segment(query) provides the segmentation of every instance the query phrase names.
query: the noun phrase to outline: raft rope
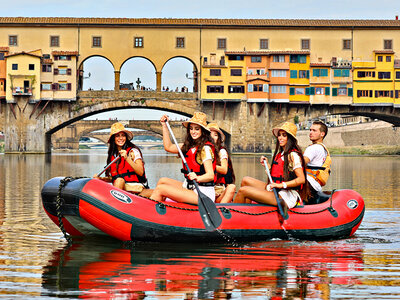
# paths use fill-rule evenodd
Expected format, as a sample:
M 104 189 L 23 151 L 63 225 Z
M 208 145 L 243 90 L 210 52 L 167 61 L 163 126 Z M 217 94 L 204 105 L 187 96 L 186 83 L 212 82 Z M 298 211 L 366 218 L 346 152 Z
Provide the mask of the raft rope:
M 72 239 L 68 233 L 66 231 L 62 220 L 63 216 L 61 209 L 64 204 L 65 204 L 64 200 L 61 195 L 62 190 L 67 184 L 67 183 L 77 179 L 84 178 L 88 178 L 86 177 L 65 177 L 64 179 L 60 180 L 60 182 L 56 199 L 55 207 L 56 205 L 56 212 L 59 224 L 58 225 L 62 232 L 69 245 L 73 244 L 72 243 Z

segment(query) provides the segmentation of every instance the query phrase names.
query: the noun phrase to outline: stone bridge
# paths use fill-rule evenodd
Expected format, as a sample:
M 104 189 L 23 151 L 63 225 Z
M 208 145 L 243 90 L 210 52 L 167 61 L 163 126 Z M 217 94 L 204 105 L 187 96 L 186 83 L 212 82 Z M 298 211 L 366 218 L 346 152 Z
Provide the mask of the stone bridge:
M 286 103 L 249 103 L 245 100 L 237 101 L 203 101 L 199 100 L 196 93 L 185 93 L 142 91 L 80 91 L 76 102 L 59 102 L 55 101 L 45 102 L 35 106 L 17 102 L 14 106 L 0 103 L 0 115 L 3 122 L 3 131 L 5 135 L 5 153 L 20 152 L 43 153 L 51 151 L 51 138 L 54 133 L 78 121 L 95 114 L 108 111 L 133 108 L 152 109 L 176 113 L 186 116 L 190 116 L 196 111 L 202 111 L 207 114 L 207 121 L 216 121 L 227 136 L 227 143 L 233 152 L 263 152 L 270 151 L 273 142 L 271 129 L 284 121 L 293 120 L 295 116 L 299 116 L 299 121 L 315 118 L 329 114 L 347 114 L 364 116 L 385 121 L 391 123 L 395 126 L 400 126 L 400 110 L 392 106 L 377 105 L 367 106 L 324 104 L 317 105 Z

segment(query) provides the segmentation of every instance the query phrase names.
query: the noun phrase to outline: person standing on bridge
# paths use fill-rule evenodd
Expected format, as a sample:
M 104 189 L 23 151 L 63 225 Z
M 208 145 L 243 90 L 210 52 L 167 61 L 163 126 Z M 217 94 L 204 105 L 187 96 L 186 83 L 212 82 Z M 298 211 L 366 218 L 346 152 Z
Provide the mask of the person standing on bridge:
M 310 129 L 309 137 L 312 144 L 307 147 L 304 153 L 304 157 L 306 165 L 307 179 L 310 185 L 310 189 L 309 204 L 315 204 L 319 203 L 319 198 L 318 193 L 322 192 L 322 188 L 326 183 L 330 175 L 331 158 L 329 151 L 325 145 L 323 144 L 323 140 L 326 136 L 328 132 L 328 129 L 325 123 L 321 121 L 314 121 Z
M 235 176 L 230 156 L 224 143 L 225 139 L 225 135 L 220 129 L 217 123 L 209 123 L 207 127 L 211 132 L 211 136 L 214 141 L 216 151 L 219 155 L 219 159 L 220 163 L 216 167 L 217 176 L 215 188 L 216 198 L 215 203 L 225 203 L 230 202 L 233 198 L 236 191 L 235 180 Z
M 279 201 L 285 211 L 294 207 L 303 200 L 307 201 L 308 193 L 308 185 L 306 180 L 305 163 L 300 146 L 298 144 L 296 136 L 297 128 L 295 124 L 290 122 L 286 122 L 281 126 L 271 131 L 276 138 L 276 148 L 272 159 L 272 163 L 270 167 L 273 183 L 269 183 L 247 176 L 242 179 L 241 186 L 234 200 L 235 203 L 249 203 L 253 201 L 277 206 L 278 204 L 272 189 L 274 188 L 278 189 Z M 260 162 L 263 166 L 267 161 L 267 157 L 261 155 Z
M 145 173 L 144 163 L 141 151 L 136 145 L 131 142 L 133 138 L 133 133 L 125 128 L 123 124 L 116 122 L 111 127 L 110 137 L 108 141 L 109 145 L 108 151 L 107 164 L 108 164 L 120 155 L 120 159 L 111 165 L 106 171 L 106 177 L 98 177 L 96 173 L 94 177 L 108 182 L 112 182 L 115 187 L 135 193 L 141 193 L 142 196 L 149 187 Z
M 198 197 L 197 192 L 193 183 L 194 179 L 198 183 L 200 191 L 208 197 L 213 200 L 215 199 L 215 192 L 214 188 L 215 176 L 215 171 L 218 158 L 215 151 L 215 147 L 208 128 L 207 129 L 206 115 L 201 112 L 195 112 L 191 119 L 182 123 L 187 129 L 186 137 L 183 144 L 178 144 L 183 154 L 186 158 L 187 163 L 191 171 L 187 172 L 185 167 L 181 170 L 185 175 L 185 181 L 183 182 L 169 178 L 164 177 L 159 180 L 156 187 L 149 198 L 160 201 L 168 198 L 178 202 L 182 202 L 194 204 L 198 204 Z M 163 139 L 164 149 L 168 152 L 178 154 L 179 152 L 176 144 L 172 143 L 169 135 L 169 131 L 166 123 L 169 119 L 168 115 L 163 115 L 160 120 L 163 131 Z

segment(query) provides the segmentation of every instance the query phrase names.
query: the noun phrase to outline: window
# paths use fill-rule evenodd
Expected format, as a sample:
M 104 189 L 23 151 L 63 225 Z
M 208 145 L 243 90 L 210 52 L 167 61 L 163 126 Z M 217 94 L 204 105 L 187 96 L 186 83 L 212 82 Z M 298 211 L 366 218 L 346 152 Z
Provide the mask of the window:
M 254 63 L 260 63 L 262 60 L 261 56 L 251 56 L 251 62 Z
M 28 65 L 29 70 L 35 70 L 35 65 L 33 64 L 29 64 L 29 67 Z
M 244 56 L 242 55 L 229 55 L 228 58 L 229 60 L 238 61 L 242 61 L 244 60 Z
M 392 50 L 393 48 L 393 44 L 392 40 L 384 40 L 384 49 L 387 50 Z
M 183 37 L 177 37 L 176 40 L 176 48 L 184 48 L 185 46 L 185 38 Z
M 291 55 L 290 58 L 290 63 L 305 63 L 307 62 L 307 58 L 306 55 Z
M 392 72 L 378 72 L 378 79 L 389 79 L 391 78 L 391 74 L 390 73 Z
M 313 69 L 313 76 L 316 77 L 327 77 L 328 75 L 328 69 Z
M 18 70 L 18 64 L 12 64 L 12 70 Z
M 271 70 L 271 77 L 286 77 L 286 70 Z
M 265 69 L 256 69 L 255 72 L 255 74 L 260 75 L 264 75 L 265 73 Z
M 59 83 L 58 84 L 58 90 L 63 91 L 70 91 L 71 89 L 71 83 L 61 82 Z
M 9 35 L 9 46 L 18 46 L 18 39 L 17 35 Z
M 263 90 L 263 85 L 261 84 L 254 84 L 253 87 L 253 91 L 256 92 L 262 92 Z
M 60 43 L 59 36 L 50 36 L 50 47 L 59 47 L 60 45 Z
M 324 95 L 325 93 L 324 94 L 325 88 L 323 87 L 315 87 L 315 95 Z
M 142 48 L 143 46 L 143 37 L 135 37 L 134 40 L 134 47 L 137 48 Z
M 309 71 L 307 70 L 299 70 L 299 78 L 309 78 Z
M 52 90 L 52 84 L 50 83 L 42 83 L 41 86 L 41 90 L 47 91 L 48 90 Z
M 58 69 L 58 75 L 67 75 L 67 67 L 62 67 L 61 65 Z
M 224 93 L 224 86 L 207 86 L 207 93 Z
M 241 76 L 242 74 L 242 70 L 240 69 L 231 69 L 231 76 Z
M 305 88 L 295 88 L 295 95 L 305 95 Z
M 379 90 L 375 91 L 375 97 L 393 97 L 393 91 L 382 90 Z
M 267 39 L 260 39 L 260 49 L 268 49 L 269 43 L 268 44 L 269 40 Z
M 228 88 L 228 92 L 231 93 L 243 93 L 245 92 L 244 87 L 243 85 L 230 85 Z
M 42 67 L 42 72 L 51 72 L 52 70 L 52 68 L 50 64 L 43 64 Z
M 226 44 L 226 38 L 218 38 L 217 41 L 217 49 L 226 49 L 227 45 Z
M 102 46 L 102 42 L 101 37 L 97 36 L 93 36 L 92 39 L 92 47 L 94 47 L 101 48 Z
M 343 50 L 350 50 L 351 48 L 351 40 L 349 39 L 344 39 L 343 42 Z
M 273 55 L 273 62 L 285 62 L 285 56 L 283 55 Z
M 210 69 L 210 76 L 221 76 L 221 69 Z
M 347 88 L 338 88 L 337 92 L 338 96 L 346 96 L 347 94 Z
M 297 70 L 291 70 L 290 73 L 290 78 L 297 78 Z
M 304 50 L 309 50 L 310 48 L 310 39 L 301 39 L 301 49 Z
M 53 57 L 55 58 L 53 59 L 58 60 L 71 60 L 71 56 L 63 55 L 58 55 Z
M 396 79 L 400 79 L 400 71 L 396 71 Z
M 357 97 L 372 97 L 372 90 L 357 90 Z
M 286 86 L 284 85 L 275 85 L 271 86 L 271 93 L 286 93 Z
M 0 60 L 4 60 L 4 53 L 0 52 Z
M 375 71 L 358 71 L 357 74 L 358 78 L 371 77 L 375 77 Z
M 334 72 L 334 77 L 349 77 L 350 75 L 350 70 L 348 69 L 335 69 Z
M 383 60 L 383 56 L 378 56 L 377 58 L 378 62 L 382 62 Z
M 386 56 L 386 62 L 391 62 L 391 56 Z

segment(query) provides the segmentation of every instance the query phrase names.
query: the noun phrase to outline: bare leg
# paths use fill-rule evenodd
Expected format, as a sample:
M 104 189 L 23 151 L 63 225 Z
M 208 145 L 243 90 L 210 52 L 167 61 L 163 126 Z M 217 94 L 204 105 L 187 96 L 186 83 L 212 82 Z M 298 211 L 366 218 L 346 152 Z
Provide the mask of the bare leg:
M 122 178 L 118 178 L 114 181 L 113 186 L 120 189 L 125 190 L 125 180 Z
M 174 200 L 178 202 L 181 202 L 193 204 L 198 204 L 198 196 L 194 191 L 182 188 L 183 187 L 176 187 L 171 185 L 163 184 L 157 184 L 157 186 L 154 190 L 150 197 L 151 198 L 155 200 L 161 201 L 165 198 L 169 198 Z
M 259 180 L 248 176 L 247 176 L 243 178 L 241 183 L 241 187 L 245 186 L 249 186 L 261 189 L 265 189 L 267 185 L 264 181 Z
M 183 182 L 173 179 L 165 177 L 161 177 L 157 183 L 157 187 L 159 185 L 171 185 L 177 187 L 182 187 Z
M 228 203 L 232 202 L 233 199 L 236 191 L 236 186 L 233 184 L 228 184 L 225 190 L 218 198 L 220 201 L 220 203 Z
M 149 198 L 154 190 L 155 189 L 143 189 L 142 192 L 141 192 L 137 195 Z
M 274 193 L 273 192 L 269 192 L 264 189 L 261 189 L 250 186 L 242 186 L 239 190 L 234 200 L 235 203 L 250 203 L 252 199 L 254 201 L 255 201 L 259 203 L 263 203 L 267 204 L 274 205 L 276 206 L 277 204 Z

